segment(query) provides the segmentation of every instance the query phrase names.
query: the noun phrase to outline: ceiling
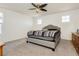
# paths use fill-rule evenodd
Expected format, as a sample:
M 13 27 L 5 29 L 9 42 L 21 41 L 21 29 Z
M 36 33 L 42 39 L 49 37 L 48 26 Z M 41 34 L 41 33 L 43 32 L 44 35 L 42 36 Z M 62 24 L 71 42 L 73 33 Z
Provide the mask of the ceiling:
M 72 10 L 79 9 L 79 3 L 48 3 L 48 5 L 44 8 L 48 10 L 45 14 L 52 14 L 64 11 L 68 11 Z M 0 8 L 3 8 L 11 10 L 17 12 L 27 14 L 31 14 L 36 13 L 35 10 L 31 11 L 33 10 L 29 10 L 27 9 L 34 7 L 30 4 L 32 3 L 0 3 Z

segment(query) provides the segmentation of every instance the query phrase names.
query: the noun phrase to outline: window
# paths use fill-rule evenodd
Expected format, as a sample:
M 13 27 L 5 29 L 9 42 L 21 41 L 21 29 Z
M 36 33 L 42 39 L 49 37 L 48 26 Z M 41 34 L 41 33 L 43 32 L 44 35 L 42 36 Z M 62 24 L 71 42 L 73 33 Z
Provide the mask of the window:
M 62 16 L 62 22 L 70 22 L 70 16 Z
M 2 29 L 3 17 L 3 13 L 0 12 L 0 35 L 2 33 Z
M 41 25 L 42 24 L 42 20 L 40 19 L 38 19 L 37 22 L 37 24 Z

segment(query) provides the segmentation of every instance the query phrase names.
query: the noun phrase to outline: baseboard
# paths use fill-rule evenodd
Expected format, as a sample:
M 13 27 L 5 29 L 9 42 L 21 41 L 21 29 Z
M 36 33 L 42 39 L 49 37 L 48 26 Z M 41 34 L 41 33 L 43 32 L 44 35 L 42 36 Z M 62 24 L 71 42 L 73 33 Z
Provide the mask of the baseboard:
M 20 38 L 18 39 L 13 40 L 5 42 L 4 41 L 5 44 L 11 42 L 20 40 L 25 39 L 27 38 Z

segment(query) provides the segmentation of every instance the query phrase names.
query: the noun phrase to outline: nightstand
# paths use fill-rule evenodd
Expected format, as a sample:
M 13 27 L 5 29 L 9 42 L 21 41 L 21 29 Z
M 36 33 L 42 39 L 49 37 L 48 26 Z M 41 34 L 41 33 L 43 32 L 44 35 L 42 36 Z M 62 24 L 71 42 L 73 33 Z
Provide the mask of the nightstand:
M 3 49 L 4 43 L 0 41 L 0 56 L 3 56 Z
M 78 54 L 79 56 L 79 33 L 72 33 L 72 42 L 76 50 L 76 51 Z

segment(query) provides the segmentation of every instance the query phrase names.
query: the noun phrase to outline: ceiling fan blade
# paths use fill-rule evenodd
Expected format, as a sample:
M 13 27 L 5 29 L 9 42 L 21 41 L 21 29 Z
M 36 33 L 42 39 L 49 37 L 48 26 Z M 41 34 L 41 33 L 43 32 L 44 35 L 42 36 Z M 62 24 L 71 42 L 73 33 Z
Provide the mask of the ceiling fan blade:
M 39 6 L 39 8 L 43 8 L 43 7 L 47 6 L 47 4 L 43 4 Z
M 32 4 L 33 6 L 37 8 L 39 7 L 33 3 Z
M 45 11 L 46 12 L 48 10 L 44 9 L 40 9 L 41 11 Z
M 35 10 L 37 8 L 31 8 L 28 10 Z

